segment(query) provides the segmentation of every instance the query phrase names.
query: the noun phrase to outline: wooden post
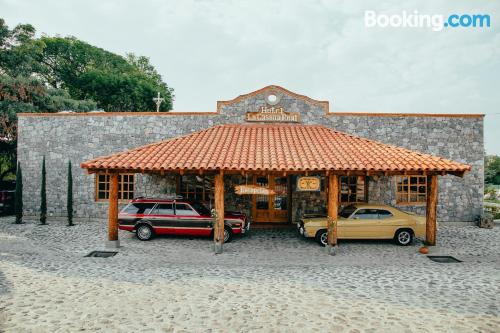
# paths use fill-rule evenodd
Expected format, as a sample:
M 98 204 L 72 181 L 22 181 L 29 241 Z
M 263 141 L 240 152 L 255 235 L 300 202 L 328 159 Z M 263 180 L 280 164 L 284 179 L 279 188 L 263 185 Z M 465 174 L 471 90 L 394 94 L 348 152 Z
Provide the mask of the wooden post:
M 108 238 L 107 247 L 119 247 L 118 232 L 118 173 L 110 173 L 109 194 L 109 199 L 108 222 Z
M 328 215 L 327 222 L 328 220 L 327 237 L 327 250 L 329 254 L 334 255 L 335 253 L 335 248 L 337 244 L 337 228 L 339 193 L 339 188 L 338 175 L 334 174 L 330 174 L 328 177 Z
M 436 246 L 436 228 L 437 212 L 438 190 L 438 182 L 437 175 L 431 175 L 430 178 L 430 186 L 428 186 L 427 200 L 426 213 L 426 245 Z
M 224 181 L 223 172 L 221 171 L 220 173 L 215 175 L 215 209 L 217 213 L 217 218 L 216 225 L 214 225 L 214 250 L 216 254 L 222 253 L 223 249 L 224 237 Z

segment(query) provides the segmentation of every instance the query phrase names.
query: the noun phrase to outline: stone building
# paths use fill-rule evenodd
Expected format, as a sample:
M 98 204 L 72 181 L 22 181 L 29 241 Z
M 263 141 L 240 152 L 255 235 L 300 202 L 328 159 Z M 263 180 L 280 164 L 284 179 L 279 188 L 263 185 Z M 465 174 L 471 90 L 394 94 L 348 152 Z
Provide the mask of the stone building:
M 447 175 L 439 176 L 438 221 L 472 221 L 483 212 L 483 115 L 462 114 L 339 113 L 329 110 L 329 102 L 316 100 L 296 94 L 277 86 L 270 86 L 228 101 L 218 101 L 216 112 L 177 112 L 159 113 L 105 112 L 37 114 L 19 114 L 18 159 L 23 168 L 25 215 L 38 215 L 42 157 L 46 157 L 48 215 L 57 217 L 66 215 L 67 164 L 70 159 L 73 164 L 75 216 L 81 218 L 106 218 L 109 177 L 105 174 L 88 174 L 78 166 L 84 161 L 204 130 L 217 125 L 274 122 L 298 123 L 308 125 L 320 125 L 356 136 L 452 160 L 471 166 L 471 170 L 461 177 Z M 297 191 L 297 182 L 300 176 L 292 173 L 273 176 L 258 173 L 229 175 L 224 179 L 226 191 L 225 209 L 244 211 L 256 222 L 288 223 L 296 221 L 303 213 L 325 213 L 326 201 L 324 175 L 311 171 L 310 176 L 317 175 L 321 182 L 320 191 Z M 342 205 L 359 201 L 379 202 L 419 213 L 425 213 L 428 176 L 423 172 L 394 177 L 382 174 L 370 175 L 369 171 L 362 175 L 345 175 L 340 178 L 340 200 Z M 213 201 L 213 177 L 208 174 L 125 174 L 120 175 L 120 198 L 122 204 L 135 196 L 162 197 L 175 194 L 211 205 Z M 234 185 L 249 184 L 275 189 L 278 194 L 273 196 L 241 196 L 235 194 Z

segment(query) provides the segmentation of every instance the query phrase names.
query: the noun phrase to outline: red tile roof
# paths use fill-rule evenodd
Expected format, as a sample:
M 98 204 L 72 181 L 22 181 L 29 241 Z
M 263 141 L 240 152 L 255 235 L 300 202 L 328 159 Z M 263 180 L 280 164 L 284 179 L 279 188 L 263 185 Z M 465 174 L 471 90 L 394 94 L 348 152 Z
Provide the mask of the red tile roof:
M 320 125 L 278 124 L 239 124 L 237 125 L 221 125 L 183 136 L 84 162 L 80 167 L 93 170 L 135 170 L 139 172 L 179 170 L 258 170 L 301 171 L 324 170 L 362 171 L 434 171 L 456 173 L 461 173 L 471 170 L 470 166 L 447 159 L 417 152 L 344 133 Z

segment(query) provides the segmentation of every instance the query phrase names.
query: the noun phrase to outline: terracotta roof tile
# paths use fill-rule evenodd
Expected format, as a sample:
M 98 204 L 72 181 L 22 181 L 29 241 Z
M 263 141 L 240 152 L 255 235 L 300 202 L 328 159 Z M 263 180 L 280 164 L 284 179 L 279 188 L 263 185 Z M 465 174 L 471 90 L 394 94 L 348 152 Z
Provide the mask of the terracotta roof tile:
M 82 168 L 97 170 L 112 169 L 121 169 L 142 171 L 195 170 L 199 169 L 208 170 L 268 170 L 291 171 L 319 170 L 386 171 L 420 171 L 461 172 L 469 171 L 472 167 L 457 162 L 351 135 L 318 125 L 278 124 L 239 124 L 237 125 L 220 125 L 187 135 L 87 161 L 81 164 Z

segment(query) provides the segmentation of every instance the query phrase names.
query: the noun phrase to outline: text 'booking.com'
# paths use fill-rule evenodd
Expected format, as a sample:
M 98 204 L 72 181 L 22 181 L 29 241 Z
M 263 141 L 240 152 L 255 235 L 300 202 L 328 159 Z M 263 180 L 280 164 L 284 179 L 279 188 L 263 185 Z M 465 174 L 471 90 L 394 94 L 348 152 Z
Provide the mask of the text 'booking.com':
M 385 28 L 389 27 L 396 28 L 429 28 L 435 31 L 441 31 L 446 28 L 489 28 L 491 23 L 490 15 L 486 14 L 453 14 L 449 15 L 435 14 L 422 14 L 415 10 L 412 12 L 403 11 L 397 14 L 393 14 L 377 13 L 376 11 L 369 10 L 365 11 L 364 19 L 365 27 L 371 28 L 374 27 L 380 27 Z

